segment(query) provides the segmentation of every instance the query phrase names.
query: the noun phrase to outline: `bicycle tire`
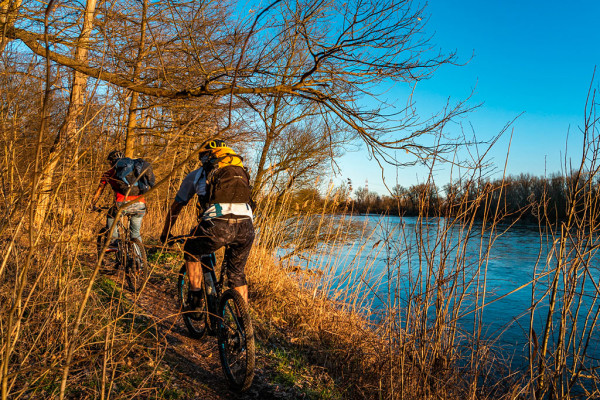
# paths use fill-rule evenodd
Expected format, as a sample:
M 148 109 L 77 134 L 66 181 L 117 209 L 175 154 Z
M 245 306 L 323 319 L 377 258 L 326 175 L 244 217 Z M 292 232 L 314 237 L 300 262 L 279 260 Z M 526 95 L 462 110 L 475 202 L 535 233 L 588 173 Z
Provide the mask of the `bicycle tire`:
M 120 239 L 117 239 L 117 251 L 113 253 L 114 255 L 115 267 L 115 271 L 118 270 L 125 272 L 127 268 L 127 262 L 129 255 L 130 250 L 127 245 L 126 242 Z M 124 289 L 127 282 L 127 275 L 128 274 L 124 273 L 119 274 L 120 286 Z
M 123 240 L 119 239 L 117 239 L 117 251 L 115 254 L 114 252 L 115 256 L 116 267 L 125 271 L 128 257 L 128 250 L 126 244 Z
M 123 254 L 125 254 L 125 250 L 123 245 L 120 240 L 117 239 L 117 249 L 104 249 L 104 247 L 107 240 L 109 240 L 106 235 L 107 235 L 107 231 L 105 227 L 104 227 L 99 230 L 96 241 L 97 254 L 97 258 L 100 259 L 102 254 L 104 250 L 104 258 L 103 262 L 105 266 L 111 266 L 115 271 L 125 266 Z
M 139 239 L 134 239 L 129 242 L 128 249 L 129 250 L 126 259 L 126 266 L 125 270 L 126 274 L 126 279 L 129 287 L 132 292 L 137 293 L 141 290 L 147 278 L 148 272 L 148 267 L 146 253 L 145 249 L 142 243 Z
M 191 313 L 182 312 L 182 316 L 185 324 L 191 337 L 195 339 L 200 339 L 206 334 L 208 326 L 207 321 L 207 304 L 205 295 L 203 289 L 201 298 L 202 302 L 201 307 L 202 311 L 202 315 L 200 319 L 194 318 L 189 314 Z M 187 298 L 188 300 L 189 280 L 187 276 L 185 265 L 183 265 L 179 272 L 177 283 L 177 291 L 181 310 L 184 310 L 188 305 Z
M 233 389 L 241 392 L 245 391 L 251 386 L 255 372 L 255 339 L 247 304 L 239 293 L 233 289 L 228 289 L 223 293 L 219 306 L 218 348 L 222 367 L 225 375 Z

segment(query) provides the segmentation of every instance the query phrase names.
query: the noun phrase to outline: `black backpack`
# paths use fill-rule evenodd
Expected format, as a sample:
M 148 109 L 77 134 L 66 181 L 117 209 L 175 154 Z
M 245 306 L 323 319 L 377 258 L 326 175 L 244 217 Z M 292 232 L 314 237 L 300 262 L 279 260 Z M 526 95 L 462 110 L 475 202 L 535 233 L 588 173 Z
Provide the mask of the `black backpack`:
M 212 157 L 206 166 L 204 166 L 207 171 L 207 191 L 203 201 L 205 210 L 212 204 L 221 203 L 243 203 L 252 204 L 251 195 L 250 177 L 243 165 L 243 158 L 227 147 L 221 147 L 213 150 Z
M 133 159 L 125 157 L 118 160 L 115 165 L 115 177 L 119 190 L 122 194 L 126 194 L 130 196 L 135 196 L 145 193 L 153 187 L 155 183 L 155 176 L 152 170 L 151 164 L 141 158 Z
M 240 166 L 229 165 L 227 166 L 212 168 L 207 177 L 207 192 L 204 203 L 208 206 L 218 203 L 251 203 L 251 193 L 250 178 L 248 173 L 245 168 Z

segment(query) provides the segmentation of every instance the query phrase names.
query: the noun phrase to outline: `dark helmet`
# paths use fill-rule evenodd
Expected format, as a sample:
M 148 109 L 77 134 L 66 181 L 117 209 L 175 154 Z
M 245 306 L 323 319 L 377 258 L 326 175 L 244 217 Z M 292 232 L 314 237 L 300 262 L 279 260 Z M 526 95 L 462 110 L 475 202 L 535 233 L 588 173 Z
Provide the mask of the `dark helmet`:
M 120 159 L 125 157 L 124 153 L 122 151 L 116 150 L 112 150 L 107 157 L 107 161 L 112 165 L 113 165 Z

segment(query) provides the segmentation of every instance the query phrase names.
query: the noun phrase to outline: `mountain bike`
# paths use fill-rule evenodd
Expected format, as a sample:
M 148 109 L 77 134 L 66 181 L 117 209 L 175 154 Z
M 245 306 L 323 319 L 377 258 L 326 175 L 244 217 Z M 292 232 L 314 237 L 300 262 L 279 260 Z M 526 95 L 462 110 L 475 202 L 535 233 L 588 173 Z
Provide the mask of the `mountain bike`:
M 129 288 L 132 292 L 136 293 L 140 291 L 146 281 L 149 269 L 145 249 L 142 243 L 139 239 L 130 239 L 129 218 L 131 214 L 124 210 L 117 222 L 116 226 L 118 237 L 113 245 L 109 245 L 105 250 L 105 258 L 114 263 L 116 269 L 123 269 L 125 273 L 125 277 Z M 104 226 L 99 233 L 97 241 L 97 246 L 99 251 L 104 248 L 105 240 L 109 240 L 107 229 Z M 109 210 L 111 207 L 96 207 L 94 211 L 100 212 L 104 210 Z
M 223 291 L 224 279 L 226 275 L 227 263 L 223 261 L 217 281 L 215 272 L 216 258 L 213 252 L 208 258 L 208 265 L 203 265 L 203 273 L 200 312 L 186 311 L 182 313 L 183 320 L 191 336 L 196 339 L 200 339 L 206 334 L 217 336 L 220 359 L 223 371 L 233 390 L 244 391 L 249 388 L 253 380 L 255 371 L 255 342 L 253 328 L 250 318 L 248 306 L 241 295 L 233 287 Z M 177 283 L 177 290 L 181 307 L 184 311 L 188 307 L 188 295 L 190 284 L 184 263 L 179 273 Z M 184 236 L 170 239 L 180 243 L 184 242 Z

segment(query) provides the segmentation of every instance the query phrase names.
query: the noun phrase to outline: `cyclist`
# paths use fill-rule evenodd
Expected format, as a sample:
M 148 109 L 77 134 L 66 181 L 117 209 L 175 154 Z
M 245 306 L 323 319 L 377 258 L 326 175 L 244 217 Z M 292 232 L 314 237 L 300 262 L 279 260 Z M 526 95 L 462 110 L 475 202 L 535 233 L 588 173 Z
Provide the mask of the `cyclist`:
M 116 175 L 115 166 L 118 160 L 125 157 L 122 151 L 114 150 L 109 153 L 107 159 L 110 169 L 104 172 L 101 177 L 99 185 L 91 201 L 91 209 L 95 211 L 97 202 L 108 183 L 111 187 L 115 195 L 115 204 L 108 210 L 106 220 L 106 225 L 100 232 L 100 236 L 110 231 L 112 225 L 118 209 L 123 203 L 138 199 L 138 201 L 128 206 L 124 211 L 130 217 L 130 236 L 131 240 L 138 240 L 141 244 L 141 238 L 140 231 L 143 218 L 146 212 L 146 206 L 144 197 L 130 192 L 125 194 Z M 115 241 L 118 237 L 118 233 L 115 228 L 112 234 L 110 247 L 115 247 Z M 100 239 L 98 243 L 99 248 L 103 247 Z
M 236 166 L 235 178 L 243 178 L 221 184 L 215 181 L 215 176 L 223 176 L 216 171 L 226 169 L 218 163 L 224 159 L 218 156 L 225 153 L 242 160 L 220 139 L 212 139 L 202 144 L 199 156 L 202 166 L 188 174 L 184 179 L 167 214 L 160 239 L 163 244 L 168 242 L 171 228 L 175 223 L 182 208 L 196 195 L 198 196 L 198 225 L 192 229 L 190 236 L 184 246 L 184 258 L 190 281 L 190 288 L 188 302 L 190 311 L 197 309 L 201 300 L 202 264 L 207 265 L 203 259 L 223 246 L 227 246 L 224 262 L 227 262 L 227 275 L 229 286 L 238 291 L 247 303 L 248 301 L 247 281 L 244 270 L 254 238 L 253 217 L 251 207 L 249 179 L 247 172 L 241 165 L 241 160 Z

